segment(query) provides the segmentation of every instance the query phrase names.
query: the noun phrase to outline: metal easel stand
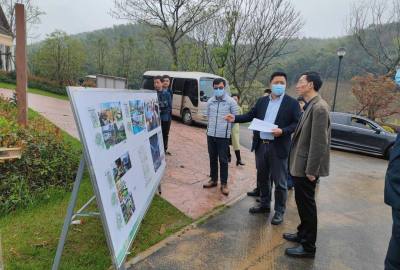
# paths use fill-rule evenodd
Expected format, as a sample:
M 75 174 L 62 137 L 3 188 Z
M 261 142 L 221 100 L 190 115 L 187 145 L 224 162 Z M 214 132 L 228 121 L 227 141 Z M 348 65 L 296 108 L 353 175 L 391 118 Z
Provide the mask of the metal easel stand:
M 79 189 L 82 181 L 85 165 L 85 159 L 83 155 L 82 155 L 73 188 L 70 201 L 68 206 L 67 213 L 65 218 L 63 227 L 57 248 L 55 258 L 53 263 L 52 270 L 58 270 L 68 233 L 69 227 L 76 217 L 85 217 L 100 216 L 100 213 L 96 212 L 83 212 L 95 199 L 95 195 L 86 203 L 74 214 L 74 209 L 76 205 Z

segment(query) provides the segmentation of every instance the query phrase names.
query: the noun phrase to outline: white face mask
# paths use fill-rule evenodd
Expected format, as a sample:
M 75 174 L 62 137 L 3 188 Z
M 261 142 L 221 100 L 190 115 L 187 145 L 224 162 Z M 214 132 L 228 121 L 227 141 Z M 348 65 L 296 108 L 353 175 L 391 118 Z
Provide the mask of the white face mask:
M 274 95 L 279 96 L 280 96 L 285 93 L 286 87 L 286 85 L 280 84 L 273 84 L 271 87 L 271 91 Z

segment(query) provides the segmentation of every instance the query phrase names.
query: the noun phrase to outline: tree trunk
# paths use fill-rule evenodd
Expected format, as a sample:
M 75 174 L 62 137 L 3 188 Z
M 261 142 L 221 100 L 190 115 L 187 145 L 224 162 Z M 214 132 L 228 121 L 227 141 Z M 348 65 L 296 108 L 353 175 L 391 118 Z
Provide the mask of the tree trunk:
M 171 49 L 173 60 L 173 65 L 172 70 L 177 70 L 178 68 L 178 50 L 176 44 L 176 42 L 172 40 L 170 42 Z

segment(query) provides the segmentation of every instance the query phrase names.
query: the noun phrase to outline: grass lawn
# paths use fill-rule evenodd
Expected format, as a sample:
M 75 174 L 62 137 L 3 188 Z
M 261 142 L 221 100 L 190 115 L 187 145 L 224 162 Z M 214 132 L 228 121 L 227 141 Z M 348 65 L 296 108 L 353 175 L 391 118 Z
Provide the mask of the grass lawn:
M 34 88 L 28 88 L 28 92 L 30 93 L 37 94 L 50 97 L 66 100 L 69 100 L 68 96 L 61 95 L 38 89 Z M 0 88 L 9 89 L 15 90 L 17 85 L 8 83 L 0 82 Z
M 52 264 L 70 197 L 70 192 L 59 188 L 49 190 L 29 208 L 20 210 L 0 218 L 0 229 L 4 262 L 6 270 L 37 270 L 50 269 Z M 112 264 L 100 218 L 83 218 L 83 225 L 71 225 L 63 255 L 60 269 L 86 270 L 107 269 Z M 192 222 L 193 221 L 159 196 L 156 196 L 141 226 L 131 250 L 131 257 L 146 249 Z M 86 171 L 79 193 L 77 208 L 87 201 L 93 194 L 89 177 Z M 73 146 L 81 148 L 80 142 L 64 133 L 65 140 L 71 142 Z M 30 117 L 40 117 L 37 113 L 29 111 Z M 91 210 L 95 210 L 97 206 L 93 206 Z

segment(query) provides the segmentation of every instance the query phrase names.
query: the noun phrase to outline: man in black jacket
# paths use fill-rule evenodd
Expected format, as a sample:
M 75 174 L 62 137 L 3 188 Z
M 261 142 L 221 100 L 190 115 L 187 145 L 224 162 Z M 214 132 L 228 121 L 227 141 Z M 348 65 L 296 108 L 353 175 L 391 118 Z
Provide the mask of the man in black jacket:
M 392 236 L 389 245 L 385 262 L 385 270 L 396 270 L 400 269 L 400 135 L 399 133 L 395 144 L 390 155 L 390 159 L 387 171 L 385 180 L 385 184 L 384 197 L 385 203 L 392 207 L 392 215 L 393 221 Z
M 271 223 L 277 225 L 283 223 L 283 216 L 286 208 L 287 192 L 288 164 L 288 156 L 291 139 L 291 135 L 294 131 L 298 123 L 300 115 L 300 108 L 297 100 L 285 94 L 285 90 L 287 82 L 287 75 L 282 72 L 276 72 L 271 75 L 270 81 L 271 87 L 271 95 L 260 98 L 252 109 L 247 114 L 241 115 L 228 115 L 224 118 L 228 121 L 238 123 L 249 122 L 256 118 L 279 126 L 271 132 L 255 132 L 253 138 L 252 150 L 255 150 L 257 174 L 259 176 L 260 192 L 260 205 L 250 208 L 250 213 L 269 213 L 271 201 L 271 180 L 275 185 L 275 213 Z

